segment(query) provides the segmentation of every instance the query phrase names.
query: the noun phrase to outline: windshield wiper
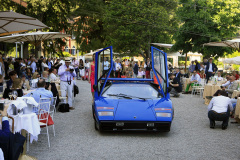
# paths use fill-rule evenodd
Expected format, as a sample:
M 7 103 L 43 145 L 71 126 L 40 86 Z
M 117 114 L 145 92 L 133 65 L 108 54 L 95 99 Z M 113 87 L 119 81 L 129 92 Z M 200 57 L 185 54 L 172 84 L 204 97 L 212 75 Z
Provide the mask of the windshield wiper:
M 140 99 L 145 101 L 147 98 L 144 98 L 133 96 L 120 93 L 121 94 L 106 94 L 109 96 L 115 96 L 124 98 L 131 99 L 135 98 Z

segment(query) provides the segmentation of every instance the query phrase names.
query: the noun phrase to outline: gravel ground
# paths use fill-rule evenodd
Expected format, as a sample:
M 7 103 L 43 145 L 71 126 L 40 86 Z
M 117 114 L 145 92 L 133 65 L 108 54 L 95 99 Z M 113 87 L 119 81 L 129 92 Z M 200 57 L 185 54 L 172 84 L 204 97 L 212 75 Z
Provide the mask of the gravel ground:
M 51 148 L 49 149 L 47 145 L 47 138 L 45 134 L 41 134 L 38 141 L 30 145 L 30 150 L 28 154 L 36 157 L 40 160 L 87 160 L 96 159 L 100 160 L 109 159 L 119 159 L 124 160 L 130 159 L 173 160 L 187 160 L 205 160 L 209 159 L 220 160 L 240 160 L 240 155 L 239 144 L 235 142 L 240 142 L 239 130 L 236 124 L 229 124 L 228 130 L 221 130 L 221 123 L 216 123 L 216 129 L 210 129 L 207 114 L 207 107 L 204 103 L 203 99 L 198 96 L 182 95 L 178 98 L 174 98 L 172 99 L 175 110 L 175 118 L 172 124 L 171 131 L 167 133 L 136 132 L 124 133 L 113 132 L 109 133 L 100 133 L 95 130 L 91 110 L 91 103 L 90 84 L 85 81 L 78 81 L 77 83 L 81 93 L 76 98 L 75 105 L 76 109 L 68 113 L 63 113 L 57 112 L 55 115 L 55 122 L 56 136 L 54 137 L 52 132 L 52 128 L 50 128 L 50 134 Z M 43 128 L 42 132 L 46 130 Z

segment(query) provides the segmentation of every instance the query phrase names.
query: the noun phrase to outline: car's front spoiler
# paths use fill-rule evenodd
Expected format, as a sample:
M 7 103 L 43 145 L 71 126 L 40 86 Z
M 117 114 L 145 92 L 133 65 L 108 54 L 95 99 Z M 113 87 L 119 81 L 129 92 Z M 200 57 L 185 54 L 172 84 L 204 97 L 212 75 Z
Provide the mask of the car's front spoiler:
M 99 121 L 99 126 L 101 131 L 127 131 L 131 130 L 150 131 L 161 131 L 166 132 L 170 131 L 171 123 L 172 122 L 167 122 L 149 121 Z M 122 126 L 117 126 L 117 123 L 124 123 L 124 125 Z M 149 127 L 149 124 L 154 124 L 154 126 L 150 125 Z

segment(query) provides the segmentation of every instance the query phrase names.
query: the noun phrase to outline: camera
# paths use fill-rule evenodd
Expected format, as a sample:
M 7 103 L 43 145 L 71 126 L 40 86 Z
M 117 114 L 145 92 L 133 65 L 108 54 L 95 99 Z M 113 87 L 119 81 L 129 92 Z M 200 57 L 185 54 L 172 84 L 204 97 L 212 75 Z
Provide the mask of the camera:
M 73 72 L 74 70 L 75 69 L 70 69 L 70 72 Z

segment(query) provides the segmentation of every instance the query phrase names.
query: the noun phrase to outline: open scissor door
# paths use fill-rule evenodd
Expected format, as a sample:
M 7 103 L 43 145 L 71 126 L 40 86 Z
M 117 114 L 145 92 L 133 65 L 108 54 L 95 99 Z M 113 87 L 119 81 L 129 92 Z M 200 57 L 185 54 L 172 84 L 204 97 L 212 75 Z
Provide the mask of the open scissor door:
M 167 93 L 167 89 L 169 85 L 168 82 L 168 75 L 167 70 L 168 72 L 167 65 L 167 54 L 164 52 L 154 47 L 151 47 L 152 61 L 152 67 L 154 74 L 154 78 L 159 85 L 161 94 L 165 97 L 170 95 Z
M 95 98 L 99 97 L 102 93 L 103 90 L 105 86 L 109 76 L 112 69 L 113 63 L 113 57 L 112 46 L 105 48 L 97 52 L 96 51 L 95 58 L 95 95 L 94 93 Z M 103 81 L 102 78 L 105 78 Z

